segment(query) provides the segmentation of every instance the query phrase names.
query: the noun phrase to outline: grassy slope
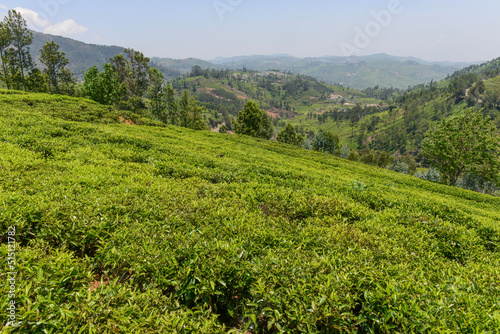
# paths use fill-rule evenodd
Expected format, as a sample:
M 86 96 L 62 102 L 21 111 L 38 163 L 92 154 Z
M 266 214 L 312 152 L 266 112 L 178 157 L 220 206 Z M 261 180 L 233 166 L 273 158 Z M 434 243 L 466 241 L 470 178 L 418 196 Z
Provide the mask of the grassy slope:
M 422 332 L 443 333 L 496 331 L 500 326 L 500 278 L 498 246 L 500 229 L 500 199 L 428 182 L 338 158 L 262 140 L 175 128 L 155 128 L 114 124 L 116 116 L 106 116 L 106 108 L 81 100 L 39 95 L 0 95 L 0 220 L 2 232 L 15 225 L 17 244 L 17 313 L 22 333 L 81 331 L 85 333 L 137 332 L 209 333 L 248 328 L 260 333 L 275 333 L 280 331 L 317 333 Z M 93 105 L 93 124 L 68 121 L 79 117 L 83 105 Z M 1 246 L 2 258 L 8 257 L 5 234 Z M 3 303 L 7 302 L 7 285 L 0 286 Z M 5 312 L 1 312 L 0 323 L 5 324 Z

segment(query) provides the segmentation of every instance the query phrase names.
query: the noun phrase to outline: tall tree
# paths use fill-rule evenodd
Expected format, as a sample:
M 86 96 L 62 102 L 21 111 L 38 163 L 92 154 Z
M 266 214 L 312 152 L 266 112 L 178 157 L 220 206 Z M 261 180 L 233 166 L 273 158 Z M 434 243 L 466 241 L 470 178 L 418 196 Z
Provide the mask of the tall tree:
M 461 114 L 444 119 L 436 128 L 432 129 L 426 133 L 426 137 L 422 143 L 422 152 L 425 157 L 430 160 L 432 165 L 438 169 L 441 174 L 443 182 L 449 185 L 455 185 L 459 177 L 464 173 L 468 173 L 480 176 L 487 180 L 498 181 L 500 166 L 499 153 L 500 155 L 500 137 L 496 132 L 496 128 L 491 122 L 489 118 L 484 118 L 482 114 L 471 109 L 462 111 Z
M 169 119 L 171 124 L 174 125 L 177 123 L 178 113 L 178 107 L 177 103 L 175 99 L 175 92 L 171 85 L 169 83 L 166 88 L 166 106 L 167 110 L 168 118 Z
M 196 130 L 203 130 L 207 129 L 207 125 L 205 123 L 203 119 L 203 112 L 205 109 L 204 107 L 198 106 L 197 101 L 196 99 L 192 98 L 189 101 L 188 107 L 189 113 L 189 128 Z
M 150 68 L 148 64 L 150 60 L 149 58 L 145 57 L 143 53 L 132 49 L 125 49 L 125 53 L 126 53 L 129 59 L 130 65 L 130 74 L 132 81 L 131 92 L 133 96 L 142 97 L 145 93 L 149 85 L 149 73 Z
M 26 86 L 25 73 L 33 68 L 33 63 L 28 46 L 32 43 L 33 37 L 33 33 L 28 28 L 26 22 L 19 12 L 9 9 L 8 14 L 4 21 L 8 28 L 12 39 L 11 43 L 16 54 L 16 58 L 12 57 L 10 62 L 16 62 L 9 64 L 13 67 L 17 67 L 18 70 L 22 79 L 22 83 L 25 91 L 27 90 Z M 11 72 L 17 72 L 16 70 Z
M 7 61 L 6 52 L 9 47 L 11 43 L 11 36 L 10 31 L 8 25 L 4 22 L 0 22 L 0 59 L 2 63 L 2 73 L 0 77 L 5 83 L 8 89 L 10 89 L 10 82 L 6 65 Z
M 59 45 L 52 41 L 45 44 L 40 51 L 41 53 L 40 58 L 40 62 L 45 65 L 44 73 L 47 74 L 49 82 L 49 89 L 55 91 L 58 95 L 60 92 L 59 87 L 59 83 L 65 74 L 68 75 L 63 70 L 69 62 L 66 57 L 64 52 L 59 51 Z
M 179 125 L 183 127 L 188 127 L 189 123 L 189 95 L 185 89 L 182 93 L 181 98 L 179 102 Z
M 156 68 L 152 68 L 150 71 L 151 84 L 149 92 L 150 104 L 153 114 L 161 121 L 167 124 L 168 120 L 165 110 L 166 108 L 165 102 L 166 92 L 164 85 L 164 77 L 162 73 Z

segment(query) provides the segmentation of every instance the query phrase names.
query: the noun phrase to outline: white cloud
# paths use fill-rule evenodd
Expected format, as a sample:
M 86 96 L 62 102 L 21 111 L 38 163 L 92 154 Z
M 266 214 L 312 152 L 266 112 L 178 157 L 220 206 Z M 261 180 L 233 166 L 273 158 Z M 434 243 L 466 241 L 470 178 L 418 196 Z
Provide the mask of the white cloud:
M 6 5 L 2 4 L 0 4 L 0 9 L 7 10 L 8 10 L 8 7 Z
M 84 33 L 89 29 L 84 26 L 79 24 L 71 19 L 69 19 L 62 22 L 57 23 L 53 25 L 48 26 L 44 29 L 44 33 L 55 35 L 62 35 L 67 36 Z
M 17 7 L 13 9 L 15 10 L 21 14 L 24 19 L 30 24 L 34 25 L 38 27 L 47 27 L 50 23 L 49 21 L 44 19 L 36 12 L 32 10 L 24 8 L 18 7 Z

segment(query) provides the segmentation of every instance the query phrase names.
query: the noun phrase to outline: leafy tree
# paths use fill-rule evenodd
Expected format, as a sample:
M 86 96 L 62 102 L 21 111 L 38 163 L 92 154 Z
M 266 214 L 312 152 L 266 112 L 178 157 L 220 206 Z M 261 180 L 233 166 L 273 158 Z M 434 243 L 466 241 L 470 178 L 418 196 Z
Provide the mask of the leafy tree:
M 235 132 L 239 134 L 247 135 L 261 138 L 270 139 L 272 135 L 273 129 L 272 123 L 270 117 L 262 110 L 257 106 L 256 102 L 250 100 L 245 103 L 243 110 L 239 112 L 237 119 L 234 125 Z
M 59 51 L 59 45 L 52 41 L 45 44 L 40 51 L 41 53 L 40 58 L 40 62 L 45 65 L 44 73 L 48 76 L 49 89 L 53 90 L 58 94 L 60 93 L 59 86 L 61 79 L 66 73 L 63 71 L 69 62 L 66 57 L 64 52 Z
M 344 159 L 348 159 L 351 153 L 351 150 L 347 145 L 343 145 L 340 151 L 340 157 Z
M 21 14 L 14 10 L 9 10 L 7 16 L 4 21 L 4 23 L 8 28 L 11 38 L 12 49 L 10 60 L 11 73 L 14 74 L 14 80 L 20 75 L 25 92 L 27 90 L 25 76 L 25 71 L 29 71 L 34 67 L 28 46 L 32 43 L 33 33 L 28 29 L 27 24 Z
M 192 98 L 189 101 L 188 105 L 188 109 L 189 119 L 188 127 L 195 130 L 203 130 L 207 129 L 207 125 L 205 123 L 203 119 L 203 112 L 205 108 L 198 105 L 198 101 L 196 99 Z
M 492 124 L 489 118 L 484 118 L 480 112 L 477 112 L 472 109 L 467 109 L 458 115 L 445 119 L 435 128 L 427 132 L 426 137 L 422 143 L 422 152 L 425 157 L 430 160 L 433 166 L 440 172 L 443 182 L 449 185 L 455 185 L 459 177 L 464 173 L 469 173 L 482 177 L 486 180 L 497 180 L 500 167 L 499 155 L 500 149 L 500 138 L 496 133 L 496 128 Z
M 59 89 L 61 94 L 71 95 L 75 95 L 76 89 L 75 90 L 76 82 L 73 72 L 67 68 L 62 68 L 59 74 Z
M 181 96 L 181 98 L 178 105 L 179 105 L 179 120 L 180 126 L 184 127 L 188 127 L 189 123 L 189 96 L 188 91 L 184 90 Z
M 161 121 L 165 123 L 168 122 L 167 114 L 166 116 L 165 111 L 166 107 L 165 103 L 166 91 L 164 85 L 164 77 L 162 73 L 156 68 L 152 68 L 150 71 L 150 75 L 151 83 L 149 91 L 150 101 L 151 108 L 154 115 Z
M 8 26 L 5 22 L 0 22 L 0 59 L 2 63 L 2 73 L 0 77 L 5 83 L 8 89 L 10 89 L 10 82 L 6 65 L 7 61 L 6 52 L 9 47 L 11 43 L 11 37 L 10 30 Z
M 289 123 L 278 133 L 277 137 L 277 141 L 280 142 L 292 145 L 298 146 L 302 146 L 304 143 L 304 138 L 298 134 L 296 132 L 293 126 Z
M 313 150 L 328 153 L 334 155 L 338 155 L 340 152 L 340 141 L 339 137 L 331 132 L 327 131 L 322 131 L 320 130 L 315 136 L 313 140 L 312 145 Z
M 35 68 L 36 69 L 32 69 L 29 75 L 26 80 L 28 90 L 32 92 L 35 92 L 46 93 L 48 90 L 47 76 L 42 74 L 42 73 L 39 69 Z
M 103 71 L 99 72 L 97 66 L 91 67 L 86 73 L 84 77 L 83 92 L 83 96 L 84 96 L 102 104 L 111 105 L 117 103 L 124 89 L 124 85 L 120 83 L 117 72 L 111 64 L 107 63 L 103 65 Z
M 171 124 L 174 125 L 177 123 L 178 113 L 178 107 L 177 103 L 175 99 L 175 92 L 173 88 L 169 83 L 166 88 L 165 97 L 166 95 L 166 100 L 167 116 L 170 121 Z
M 131 78 L 131 85 L 130 89 L 133 96 L 142 97 L 145 93 L 149 85 L 149 78 L 150 68 L 148 64 L 150 60 L 149 58 L 145 57 L 143 53 L 132 49 L 125 49 L 125 52 L 129 58 L 130 66 L 130 70 L 129 74 Z

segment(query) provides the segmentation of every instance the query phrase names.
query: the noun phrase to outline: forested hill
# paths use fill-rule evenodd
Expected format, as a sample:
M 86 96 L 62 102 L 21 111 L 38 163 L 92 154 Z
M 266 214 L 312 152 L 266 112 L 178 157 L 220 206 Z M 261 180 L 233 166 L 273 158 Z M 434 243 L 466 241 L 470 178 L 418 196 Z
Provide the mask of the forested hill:
M 196 96 L 197 100 L 206 108 L 210 115 L 208 119 L 210 127 L 215 128 L 224 123 L 231 129 L 232 122 L 243 108 L 244 103 L 250 99 L 255 100 L 273 119 L 275 126 L 283 127 L 285 123 L 303 115 L 322 117 L 322 113 L 344 106 L 349 109 L 356 104 L 366 105 L 375 104 L 378 100 L 371 98 L 366 94 L 356 90 L 337 85 L 333 85 L 319 81 L 312 77 L 308 76 L 290 74 L 289 72 L 244 70 L 237 71 L 206 69 L 196 66 L 191 72 L 171 82 L 173 87 L 178 93 L 183 90 L 187 90 Z
M 124 53 L 125 47 L 117 46 L 110 46 L 91 44 L 60 36 L 55 36 L 33 31 L 34 36 L 30 49 L 32 56 L 35 61 L 37 66 L 41 67 L 39 60 L 40 50 L 46 42 L 55 41 L 60 47 L 60 51 L 64 52 L 69 61 L 68 68 L 75 73 L 75 76 L 80 79 L 84 78 L 82 72 L 95 65 L 101 68 L 104 63 L 109 62 L 109 59 L 120 53 Z M 191 58 L 186 59 L 152 58 L 151 65 L 161 70 L 167 79 L 172 79 L 182 75 L 182 74 L 190 71 L 193 66 L 214 67 L 214 65 L 199 59 Z
M 34 36 L 30 49 L 33 58 L 38 66 L 42 66 L 39 61 L 40 54 L 40 50 L 46 42 L 54 41 L 56 43 L 60 46 L 60 50 L 65 53 L 69 61 L 68 68 L 75 73 L 78 78 L 82 78 L 83 76 L 82 72 L 95 65 L 99 66 L 100 69 L 104 63 L 117 54 L 124 52 L 124 47 L 114 46 L 106 46 L 102 45 L 88 44 L 72 39 L 60 36 L 55 36 L 32 31 Z
M 267 56 L 258 56 L 227 58 L 218 58 L 210 62 L 194 58 L 179 59 L 151 57 L 151 65 L 161 70 L 167 79 L 173 79 L 191 71 L 191 67 L 198 66 L 209 68 L 238 70 L 245 67 L 260 71 L 265 71 L 274 69 L 313 77 L 319 80 L 334 84 L 341 84 L 347 87 L 362 89 L 375 86 L 405 89 L 410 86 L 427 83 L 432 80 L 437 81 L 470 64 L 464 63 L 429 63 L 416 58 L 406 57 L 396 57 L 382 54 L 362 57 L 332 57 L 298 58 L 285 55 Z M 49 35 L 33 31 L 34 37 L 30 50 L 38 66 L 39 51 L 45 43 L 52 40 L 60 46 L 60 50 L 65 53 L 69 61 L 69 69 L 73 71 L 78 78 L 83 78 L 82 72 L 95 65 L 100 68 L 108 59 L 119 53 L 123 53 L 126 47 L 89 44 L 65 37 Z

